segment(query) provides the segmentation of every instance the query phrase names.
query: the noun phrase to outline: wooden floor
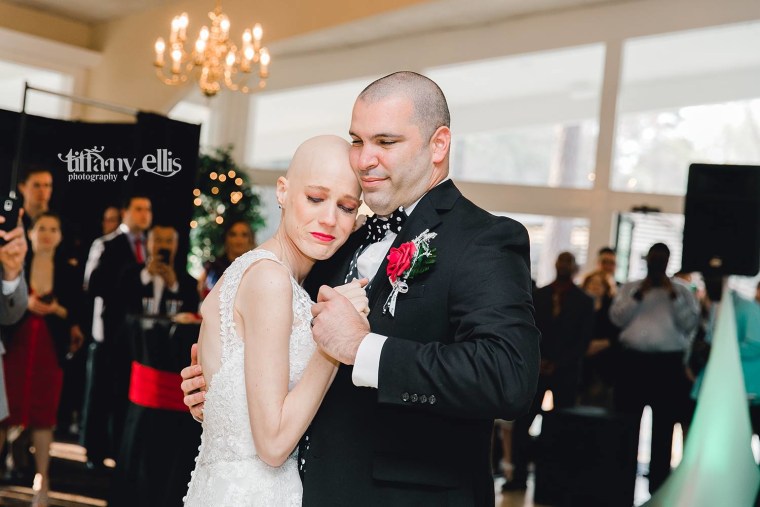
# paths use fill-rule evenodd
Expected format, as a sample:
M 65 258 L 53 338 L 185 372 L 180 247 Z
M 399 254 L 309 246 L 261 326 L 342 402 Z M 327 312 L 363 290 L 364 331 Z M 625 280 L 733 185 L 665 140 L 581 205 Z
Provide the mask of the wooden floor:
M 86 469 L 83 462 L 84 450 L 73 444 L 54 443 L 52 451 L 51 478 L 54 491 L 49 494 L 49 507 L 105 507 L 110 476 L 109 468 L 101 472 L 93 472 Z M 496 497 L 495 507 L 550 507 L 533 503 L 533 478 L 529 477 L 527 491 L 500 493 L 504 478 L 494 478 Z M 0 506 L 19 507 L 28 507 L 32 500 L 34 492 L 30 486 L 25 484 L 0 484 Z M 648 499 L 647 480 L 638 476 L 636 486 L 636 505 L 641 505 Z

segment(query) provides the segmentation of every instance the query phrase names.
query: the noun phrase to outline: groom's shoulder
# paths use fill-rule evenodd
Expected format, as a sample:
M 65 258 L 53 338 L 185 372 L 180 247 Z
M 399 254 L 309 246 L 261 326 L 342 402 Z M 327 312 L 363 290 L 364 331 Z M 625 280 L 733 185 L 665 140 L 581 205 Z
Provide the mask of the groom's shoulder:
M 495 233 L 527 238 L 527 231 L 523 224 L 503 214 L 485 210 L 468 199 L 462 196 L 451 210 L 451 218 L 454 218 L 453 225 L 476 234 L 485 231 L 490 231 Z

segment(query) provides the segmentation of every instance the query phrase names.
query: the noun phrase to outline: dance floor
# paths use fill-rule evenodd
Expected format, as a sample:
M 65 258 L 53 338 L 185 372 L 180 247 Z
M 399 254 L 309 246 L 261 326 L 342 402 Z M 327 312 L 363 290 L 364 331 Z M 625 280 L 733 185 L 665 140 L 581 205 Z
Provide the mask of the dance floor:
M 49 496 L 49 507 L 105 507 L 109 481 L 112 469 L 108 468 L 98 472 L 87 470 L 84 464 L 84 449 L 74 444 L 56 442 L 51 450 L 54 457 L 51 464 L 51 473 L 53 490 Z M 496 507 L 544 507 L 540 504 L 533 504 L 533 480 L 529 478 L 527 491 L 501 493 L 502 478 L 494 478 L 494 484 L 496 495 Z M 17 507 L 28 507 L 34 494 L 32 488 L 27 485 L 7 483 L 0 485 L 0 506 Z M 648 498 L 646 478 L 638 477 L 636 487 L 636 504 L 640 505 Z

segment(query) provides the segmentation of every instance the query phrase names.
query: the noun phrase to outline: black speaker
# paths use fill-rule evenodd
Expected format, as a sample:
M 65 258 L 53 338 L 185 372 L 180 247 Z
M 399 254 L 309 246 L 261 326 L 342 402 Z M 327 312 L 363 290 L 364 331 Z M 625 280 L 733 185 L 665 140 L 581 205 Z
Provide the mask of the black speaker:
M 568 409 L 560 409 L 544 414 L 535 467 L 535 503 L 552 505 L 558 507 L 630 507 L 633 503 L 637 467 L 638 423 L 630 416 L 612 413 L 598 407 L 576 407 Z
M 688 184 L 685 202 L 685 218 L 683 240 L 682 270 L 689 272 L 698 271 L 709 274 L 755 276 L 760 269 L 760 166 L 692 164 L 689 169 Z

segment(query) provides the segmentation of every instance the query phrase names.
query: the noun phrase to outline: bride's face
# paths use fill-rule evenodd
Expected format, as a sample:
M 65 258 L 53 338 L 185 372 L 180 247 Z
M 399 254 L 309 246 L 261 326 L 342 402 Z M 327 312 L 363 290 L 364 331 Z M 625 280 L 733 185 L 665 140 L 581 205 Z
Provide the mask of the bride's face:
M 352 231 L 360 203 L 360 187 L 355 174 L 349 165 L 347 149 L 331 156 L 314 156 L 306 166 L 290 172 L 290 179 L 281 178 L 278 182 L 278 199 L 282 206 L 282 227 L 287 237 L 298 250 L 308 257 L 317 260 L 328 259 L 345 242 Z

